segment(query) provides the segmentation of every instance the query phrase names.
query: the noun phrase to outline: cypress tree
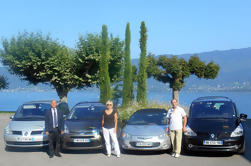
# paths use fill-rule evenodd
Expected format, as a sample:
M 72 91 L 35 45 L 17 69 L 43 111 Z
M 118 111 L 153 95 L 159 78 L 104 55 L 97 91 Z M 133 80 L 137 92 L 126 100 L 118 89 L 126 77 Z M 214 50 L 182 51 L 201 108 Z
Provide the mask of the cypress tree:
M 123 87 L 123 94 L 122 99 L 123 97 L 122 104 L 123 106 L 127 106 L 133 99 L 133 87 L 132 72 L 132 68 L 130 54 L 130 44 L 131 38 L 130 25 L 131 24 L 127 23 L 125 35 L 125 63 L 124 70 Z
M 137 79 L 138 84 L 137 87 L 137 102 L 141 103 L 142 104 L 146 103 L 147 92 L 146 85 L 147 74 L 146 72 L 147 66 L 146 53 L 146 49 L 147 33 L 146 35 L 147 30 L 144 21 L 141 22 L 140 33 L 140 49 L 141 51 L 140 56 L 139 67 L 139 71 Z
M 99 81 L 100 89 L 100 101 L 104 103 L 112 97 L 111 92 L 110 81 L 108 65 L 109 65 L 110 51 L 110 46 L 108 36 L 107 26 L 103 24 L 102 29 L 101 40 L 100 65 Z

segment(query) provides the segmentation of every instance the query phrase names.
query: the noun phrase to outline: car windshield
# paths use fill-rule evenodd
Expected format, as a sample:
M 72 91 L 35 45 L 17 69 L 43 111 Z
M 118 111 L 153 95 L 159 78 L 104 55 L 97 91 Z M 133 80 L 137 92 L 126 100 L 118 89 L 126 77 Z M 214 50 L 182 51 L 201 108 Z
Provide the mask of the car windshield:
M 35 103 L 31 104 L 25 104 L 19 107 L 14 117 L 14 120 L 18 121 L 21 120 L 31 121 L 36 120 L 44 120 L 45 115 L 45 111 L 48 109 L 50 109 L 50 104 L 42 103 Z
M 202 102 L 196 102 L 191 105 L 190 110 L 190 117 L 193 118 L 233 118 L 235 115 L 235 108 L 232 102 L 224 101 L 204 101 Z
M 130 118 L 127 124 L 130 125 L 166 125 L 166 112 L 162 112 L 156 111 L 157 112 L 151 111 L 138 111 L 140 112 L 135 112 Z
M 77 106 L 72 109 L 74 110 L 72 110 L 67 118 L 67 119 L 72 120 L 101 120 L 102 115 L 105 109 L 105 107 L 103 106 Z

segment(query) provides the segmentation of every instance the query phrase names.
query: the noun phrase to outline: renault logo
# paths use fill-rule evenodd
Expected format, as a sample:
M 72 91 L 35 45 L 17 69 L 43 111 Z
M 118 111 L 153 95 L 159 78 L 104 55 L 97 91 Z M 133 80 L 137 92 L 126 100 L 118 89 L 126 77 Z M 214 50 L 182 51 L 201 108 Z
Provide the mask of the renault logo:
M 211 135 L 210 133 L 211 138 L 214 138 L 215 136 L 216 135 L 212 133 Z
M 23 134 L 26 136 L 28 136 L 28 132 L 27 131 Z

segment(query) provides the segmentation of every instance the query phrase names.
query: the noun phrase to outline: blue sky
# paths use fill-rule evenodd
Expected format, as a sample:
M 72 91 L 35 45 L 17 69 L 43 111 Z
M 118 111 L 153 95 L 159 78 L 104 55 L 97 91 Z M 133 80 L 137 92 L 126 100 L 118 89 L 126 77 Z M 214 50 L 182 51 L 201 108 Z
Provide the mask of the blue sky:
M 79 36 L 88 33 L 99 33 L 103 24 L 108 25 L 108 31 L 114 35 L 124 39 L 126 23 L 130 21 L 131 35 L 131 58 L 138 58 L 140 53 L 139 46 L 139 33 L 141 21 L 145 21 L 148 31 L 147 51 L 157 55 L 162 54 L 173 54 L 177 55 L 187 53 L 196 53 L 215 50 L 224 50 L 251 47 L 251 23 L 250 19 L 251 13 L 251 0 L 88 0 L 0 0 L 0 37 L 9 38 L 16 35 L 19 32 L 27 31 L 32 32 L 42 31 L 44 33 L 50 33 L 52 37 L 59 40 L 69 47 L 75 48 Z

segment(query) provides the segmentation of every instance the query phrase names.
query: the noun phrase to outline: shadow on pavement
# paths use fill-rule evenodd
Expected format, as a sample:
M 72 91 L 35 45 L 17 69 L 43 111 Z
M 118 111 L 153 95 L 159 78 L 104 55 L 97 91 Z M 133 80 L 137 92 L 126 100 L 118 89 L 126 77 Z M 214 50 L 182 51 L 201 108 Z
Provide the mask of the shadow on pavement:
M 101 153 L 105 154 L 104 150 L 102 149 L 87 149 L 85 150 L 61 150 L 62 153 L 67 154 L 94 154 Z
M 166 154 L 166 153 L 170 154 L 172 152 L 170 150 L 160 151 L 141 151 L 127 150 L 122 150 L 122 152 L 121 150 L 122 154 L 131 155 L 155 155 Z
M 42 147 L 36 148 L 32 147 L 34 148 L 25 148 L 11 147 L 5 147 L 5 151 L 8 152 L 23 152 L 21 153 L 25 152 L 23 153 L 28 152 L 26 153 L 35 152 L 46 152 L 47 150 L 47 148 L 46 147 L 40 148 Z

